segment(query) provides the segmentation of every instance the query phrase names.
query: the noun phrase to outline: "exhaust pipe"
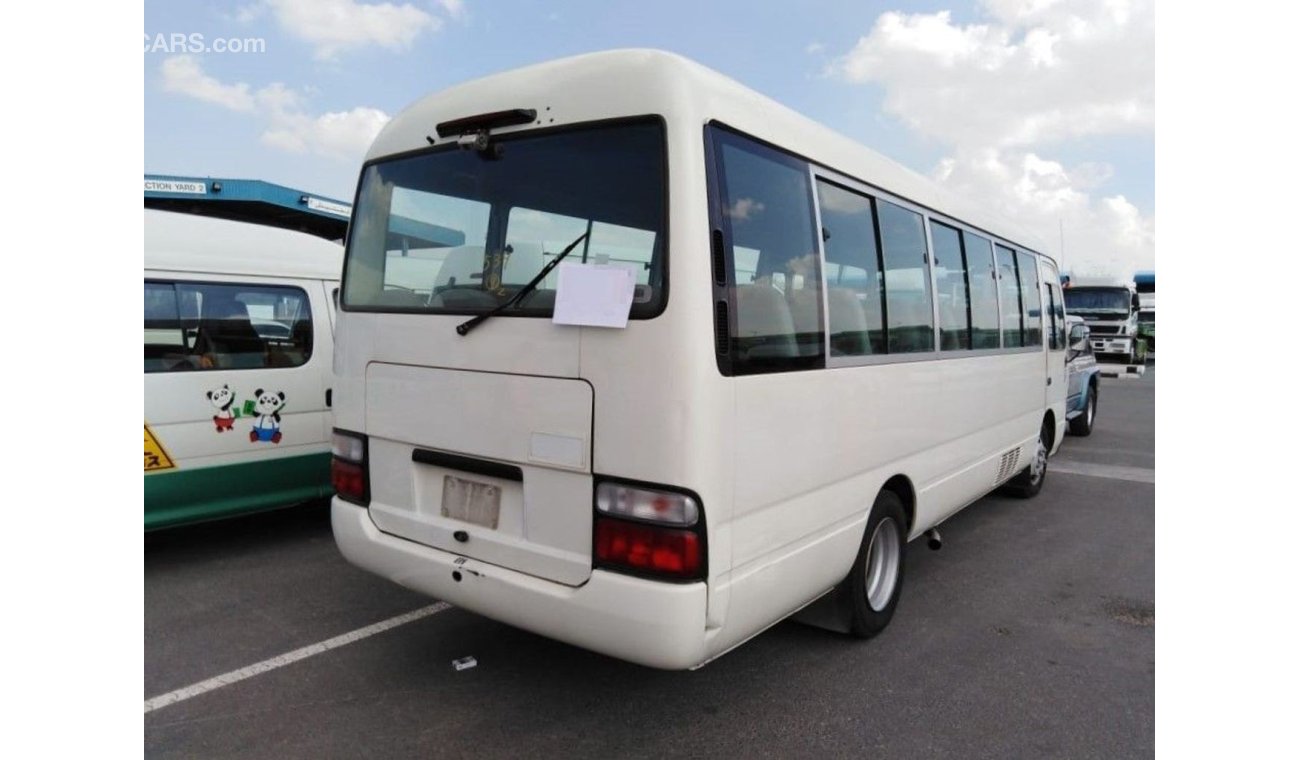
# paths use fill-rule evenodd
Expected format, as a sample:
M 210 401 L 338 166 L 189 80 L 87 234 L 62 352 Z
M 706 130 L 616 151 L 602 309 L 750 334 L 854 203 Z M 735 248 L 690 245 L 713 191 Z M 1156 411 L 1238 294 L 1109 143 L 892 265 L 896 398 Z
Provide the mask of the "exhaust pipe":
M 937 551 L 942 548 L 942 538 L 939 532 L 935 527 L 925 531 L 925 534 L 928 548 L 932 550 Z

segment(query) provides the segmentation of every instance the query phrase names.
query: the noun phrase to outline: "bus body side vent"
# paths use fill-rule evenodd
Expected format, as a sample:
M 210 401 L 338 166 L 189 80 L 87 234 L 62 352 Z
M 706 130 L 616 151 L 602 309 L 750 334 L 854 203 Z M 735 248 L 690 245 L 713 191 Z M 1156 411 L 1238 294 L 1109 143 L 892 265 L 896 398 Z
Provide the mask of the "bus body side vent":
M 729 324 L 728 305 L 726 301 L 717 301 L 715 311 L 715 338 L 716 350 L 718 355 L 726 356 L 729 352 Z
M 726 282 L 726 272 L 723 246 L 722 231 L 718 229 L 714 229 L 711 234 L 712 262 L 714 280 L 717 286 L 725 286 Z
M 1002 455 L 995 483 L 1001 483 L 1013 475 L 1019 458 L 1019 448 L 1008 451 Z

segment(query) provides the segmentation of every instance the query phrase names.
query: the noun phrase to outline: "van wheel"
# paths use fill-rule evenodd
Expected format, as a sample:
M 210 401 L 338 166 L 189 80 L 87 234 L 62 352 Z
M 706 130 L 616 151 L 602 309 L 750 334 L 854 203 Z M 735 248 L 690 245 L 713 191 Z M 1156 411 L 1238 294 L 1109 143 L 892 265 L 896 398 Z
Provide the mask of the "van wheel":
M 1047 474 L 1048 451 L 1047 436 L 1047 427 L 1045 423 L 1041 429 L 1034 455 L 1029 466 L 1015 477 L 1008 481 L 1004 488 L 1006 492 L 1021 498 L 1030 498 L 1038 494 L 1041 489 Z
M 900 498 L 892 491 L 884 490 L 877 496 L 867 523 L 862 544 L 848 579 L 849 597 L 851 601 L 850 633 L 859 638 L 870 638 L 881 632 L 889 623 L 894 613 L 902 586 L 907 539 L 906 532 L 906 515 Z
M 1097 396 L 1095 389 L 1089 384 L 1084 411 L 1069 422 L 1069 430 L 1072 435 L 1082 437 L 1089 436 L 1092 431 L 1096 412 Z

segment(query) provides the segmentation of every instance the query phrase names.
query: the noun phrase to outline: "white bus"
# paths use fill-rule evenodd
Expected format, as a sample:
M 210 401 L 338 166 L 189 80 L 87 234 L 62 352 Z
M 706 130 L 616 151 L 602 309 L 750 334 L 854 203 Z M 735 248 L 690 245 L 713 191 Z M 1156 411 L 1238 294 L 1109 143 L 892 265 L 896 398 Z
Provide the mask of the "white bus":
M 711 70 L 664 52 L 635 50 L 585 55 L 491 76 L 423 98 L 392 120 L 375 140 L 363 166 L 346 253 L 336 358 L 333 530 L 343 556 L 362 568 L 479 614 L 608 655 L 667 670 L 698 667 L 810 604 L 828 626 L 868 638 L 888 624 L 900 594 L 906 544 L 1001 485 L 1034 495 L 1065 429 L 1065 324 L 1056 268 L 1023 233 L 913 173 Z M 564 271 L 608 282 L 609 266 L 631 269 L 631 303 L 625 328 L 556 324 L 552 309 L 594 306 L 602 294 L 560 285 L 556 270 L 534 277 L 562 257 Z M 464 232 L 425 287 L 390 283 L 389 262 L 411 246 L 394 226 L 399 218 Z
M 342 267 L 342 246 L 311 235 L 262 225 L 149 209 L 144 210 L 144 528 L 150 530 L 296 504 L 330 495 L 329 400 L 332 384 L 333 297 Z

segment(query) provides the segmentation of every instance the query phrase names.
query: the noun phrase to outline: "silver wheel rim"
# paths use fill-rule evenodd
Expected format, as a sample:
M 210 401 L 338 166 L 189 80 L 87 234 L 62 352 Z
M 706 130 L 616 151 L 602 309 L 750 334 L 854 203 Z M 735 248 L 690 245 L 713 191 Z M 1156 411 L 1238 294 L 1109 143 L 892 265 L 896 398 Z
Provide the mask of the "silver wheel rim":
M 1046 469 L 1047 457 L 1047 448 L 1041 436 L 1038 442 L 1037 450 L 1030 466 L 1031 474 L 1031 480 L 1036 483 L 1043 475 Z
M 883 610 L 888 604 L 893 595 L 898 582 L 901 553 L 901 540 L 897 524 L 891 517 L 885 517 L 875 528 L 869 545 L 866 566 L 866 594 L 868 603 L 872 610 L 878 612 Z

